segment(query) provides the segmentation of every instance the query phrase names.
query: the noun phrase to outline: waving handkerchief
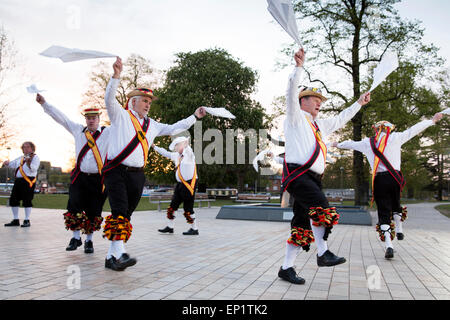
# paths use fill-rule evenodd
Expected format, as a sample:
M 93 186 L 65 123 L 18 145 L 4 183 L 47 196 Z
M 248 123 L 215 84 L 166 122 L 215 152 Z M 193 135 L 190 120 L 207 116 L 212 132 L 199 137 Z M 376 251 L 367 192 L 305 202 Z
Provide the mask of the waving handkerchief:
M 46 90 L 41 90 L 37 89 L 36 85 L 34 84 L 30 85 L 30 86 L 26 88 L 28 92 L 32 94 L 39 93 L 44 91 Z
M 260 161 L 264 160 L 265 157 L 268 152 L 270 152 L 270 149 L 266 149 L 261 152 L 254 158 L 252 162 L 254 169 L 258 172 L 259 167 L 258 166 L 258 161 Z
M 292 0 L 267 0 L 268 6 L 268 10 L 274 18 L 280 25 L 296 42 L 301 48 L 302 46 L 298 33 L 298 29 L 294 11 L 293 7 Z
M 235 119 L 235 116 L 230 112 L 224 108 L 222 107 L 218 108 L 208 107 L 203 107 L 207 113 L 208 113 L 215 116 L 233 119 Z
M 388 75 L 398 68 L 399 65 L 397 53 L 393 52 L 386 52 L 378 65 L 374 70 L 374 76 L 372 85 L 369 91 L 371 92 L 382 82 L 386 79 Z
M 116 57 L 117 55 L 107 53 L 98 51 L 88 50 L 83 50 L 74 48 L 72 49 L 59 46 L 52 46 L 39 54 L 41 55 L 53 58 L 58 58 L 65 62 L 69 62 L 87 59 L 91 59 L 109 57 Z

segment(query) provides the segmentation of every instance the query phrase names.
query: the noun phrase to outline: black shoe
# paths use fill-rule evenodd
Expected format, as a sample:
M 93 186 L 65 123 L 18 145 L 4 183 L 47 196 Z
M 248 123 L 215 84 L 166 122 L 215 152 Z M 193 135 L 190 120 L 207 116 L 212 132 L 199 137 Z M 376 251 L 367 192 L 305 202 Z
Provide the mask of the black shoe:
M 89 241 L 85 241 L 84 246 L 84 252 L 88 254 L 89 253 L 94 253 L 93 243 L 90 239 Z
M 297 275 L 293 267 L 287 268 L 289 269 L 283 270 L 281 266 L 280 269 L 278 273 L 278 276 L 284 280 L 285 280 L 294 284 L 303 284 L 305 283 L 305 279 L 302 278 Z
M 31 225 L 29 220 L 24 220 L 22 225 L 20 226 L 23 227 L 30 227 Z
M 82 243 L 81 239 L 71 238 L 71 239 L 68 246 L 66 247 L 66 251 L 71 251 L 76 250 L 80 245 L 81 247 Z
M 118 265 L 117 266 L 117 261 L 115 257 L 114 256 L 110 256 L 112 257 L 108 259 L 105 259 L 105 268 L 107 268 L 111 269 L 115 271 L 122 271 L 125 269 L 120 269 Z
M 199 235 L 199 234 L 198 230 L 195 230 L 191 228 L 186 232 L 183 232 L 183 235 Z
M 331 251 L 327 250 L 321 257 L 317 256 L 317 263 L 319 267 L 326 266 L 333 266 L 341 264 L 346 262 L 346 259 L 343 257 L 339 257 L 332 253 Z
M 116 266 L 120 269 L 119 271 L 125 270 L 128 267 L 135 265 L 137 262 L 138 261 L 134 258 L 131 258 L 127 253 L 123 253 L 120 258 L 116 260 Z
M 13 219 L 10 223 L 4 224 L 5 227 L 16 226 L 20 226 L 20 222 L 19 219 Z
M 173 233 L 174 231 L 174 229 L 167 226 L 163 229 L 158 229 L 159 232 L 164 233 Z
M 404 234 L 402 233 L 397 233 L 396 235 L 398 240 L 403 240 L 404 238 Z
M 385 254 L 385 258 L 388 259 L 392 259 L 394 256 L 394 252 L 393 248 L 389 247 L 386 250 Z

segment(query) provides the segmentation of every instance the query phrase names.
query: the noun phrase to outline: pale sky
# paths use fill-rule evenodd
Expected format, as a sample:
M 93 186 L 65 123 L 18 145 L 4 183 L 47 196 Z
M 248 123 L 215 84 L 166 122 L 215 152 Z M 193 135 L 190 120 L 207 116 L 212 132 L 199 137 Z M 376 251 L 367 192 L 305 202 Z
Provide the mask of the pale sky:
M 69 158 L 74 156 L 73 138 L 68 132 L 50 118 L 35 101 L 35 95 L 26 93 L 26 87 L 35 83 L 39 89 L 46 89 L 43 94 L 47 101 L 56 106 L 72 119 L 83 124 L 83 117 L 77 112 L 89 82 L 88 74 L 99 60 L 89 60 L 67 63 L 38 55 L 52 45 L 108 52 L 126 58 L 133 52 L 150 59 L 154 67 L 165 71 L 173 65 L 174 54 L 178 52 L 197 51 L 216 47 L 223 48 L 246 65 L 257 71 L 259 75 L 258 90 L 253 97 L 268 110 L 275 96 L 284 95 L 288 76 L 292 68 L 276 70 L 275 61 L 283 57 L 280 51 L 284 45 L 292 42 L 291 38 L 275 23 L 267 10 L 267 0 L 131 0 L 127 1 L 107 0 L 58 1 L 54 0 L 0 0 L 0 22 L 14 41 L 20 63 L 18 72 L 21 83 L 12 93 L 17 99 L 11 111 L 11 125 L 19 129 L 14 140 L 16 144 L 9 153 L 0 149 L 0 161 L 8 158 L 13 159 L 21 154 L 18 147 L 24 140 L 33 140 L 37 146 L 37 153 L 42 161 L 51 161 L 52 165 L 67 168 Z M 405 0 L 396 6 L 403 18 L 422 20 L 425 31 L 425 41 L 441 48 L 440 55 L 450 62 L 450 40 L 448 24 L 450 17 L 450 0 Z M 114 59 L 101 59 L 112 65 Z

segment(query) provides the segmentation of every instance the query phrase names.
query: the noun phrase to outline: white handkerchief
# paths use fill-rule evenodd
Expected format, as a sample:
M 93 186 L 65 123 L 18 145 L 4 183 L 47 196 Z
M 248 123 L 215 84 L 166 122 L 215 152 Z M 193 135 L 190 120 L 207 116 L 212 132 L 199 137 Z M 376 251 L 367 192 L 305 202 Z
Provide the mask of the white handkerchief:
M 296 42 L 301 48 L 302 46 L 298 33 L 298 29 L 296 20 L 293 8 L 292 1 L 290 0 L 267 0 L 268 6 L 268 10 L 274 18 L 280 25 Z
M 255 169 L 257 173 L 259 168 L 258 165 L 258 161 L 260 161 L 264 160 L 265 157 L 268 152 L 270 152 L 270 149 L 266 149 L 261 152 L 254 158 L 252 162 L 254 169 Z
M 39 93 L 44 91 L 46 90 L 41 90 L 37 89 L 36 85 L 34 84 L 30 85 L 30 86 L 26 88 L 28 92 L 32 94 Z
M 88 50 L 83 50 L 74 48 L 72 49 L 59 46 L 52 46 L 39 54 L 41 55 L 53 58 L 58 58 L 65 62 L 69 62 L 87 59 L 91 59 L 109 57 L 116 57 L 117 55 L 107 53 L 98 51 Z
M 440 112 L 447 115 L 450 115 L 450 107 L 446 109 L 442 111 Z
M 208 107 L 203 107 L 207 113 L 208 113 L 215 116 L 233 119 L 235 119 L 235 116 L 230 112 L 224 108 L 222 107 L 218 108 Z
M 369 91 L 371 92 L 382 82 L 386 79 L 388 75 L 398 68 L 399 65 L 397 53 L 395 52 L 386 52 L 378 65 L 374 70 L 374 77 L 372 85 Z

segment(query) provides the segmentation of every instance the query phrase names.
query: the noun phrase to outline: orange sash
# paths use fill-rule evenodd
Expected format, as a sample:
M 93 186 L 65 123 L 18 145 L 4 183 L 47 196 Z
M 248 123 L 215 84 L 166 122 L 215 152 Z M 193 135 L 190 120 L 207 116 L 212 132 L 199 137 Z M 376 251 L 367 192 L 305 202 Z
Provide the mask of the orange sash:
M 312 124 L 310 120 L 309 120 L 307 116 L 306 118 L 313 131 L 314 135 L 316 139 L 319 144 L 321 151 L 323 155 L 324 161 L 324 165 L 326 165 L 326 162 L 327 148 L 325 144 L 322 139 L 322 137 L 320 131 L 316 126 Z
M 24 157 L 22 157 L 19 168 L 19 170 L 22 176 L 28 183 L 30 187 L 31 188 L 36 181 L 36 177 L 32 180 L 26 175 L 23 169 L 24 159 Z
M 181 160 L 179 164 L 178 163 L 177 174 L 181 181 L 186 187 L 190 192 L 193 197 L 195 190 L 195 186 L 197 179 L 197 170 L 195 165 L 194 170 L 194 172 L 193 177 L 190 184 L 182 177 L 180 168 L 181 162 Z
M 372 192 L 371 207 L 373 206 L 374 198 L 374 182 L 377 170 L 380 162 L 380 158 L 378 156 L 374 155 L 374 163 L 372 173 Z M 381 139 L 378 148 L 377 148 L 379 152 L 383 154 L 386 147 L 388 138 L 390 133 L 390 129 L 388 128 L 386 133 Z M 379 136 L 381 133 L 381 128 L 377 133 L 375 137 L 375 142 L 378 141 Z

